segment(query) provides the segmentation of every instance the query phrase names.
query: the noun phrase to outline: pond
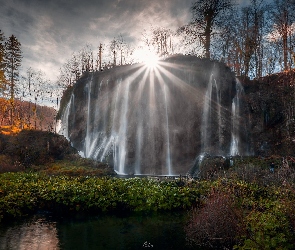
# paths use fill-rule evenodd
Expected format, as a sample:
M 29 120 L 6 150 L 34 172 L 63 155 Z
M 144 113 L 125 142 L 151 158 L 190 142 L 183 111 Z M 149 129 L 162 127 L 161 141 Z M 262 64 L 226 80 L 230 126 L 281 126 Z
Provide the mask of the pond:
M 57 249 L 64 250 L 71 249 L 84 250 L 101 249 L 105 250 L 124 249 L 143 249 L 147 248 L 158 249 L 192 249 L 186 245 L 184 228 L 186 213 L 171 213 L 147 215 L 128 215 L 123 216 L 111 215 L 89 216 L 61 217 L 56 217 L 50 214 L 40 213 L 29 218 L 19 221 L 0 225 L 0 250 L 10 250 L 19 249 L 24 250 L 28 249 L 33 250 L 53 250 Z

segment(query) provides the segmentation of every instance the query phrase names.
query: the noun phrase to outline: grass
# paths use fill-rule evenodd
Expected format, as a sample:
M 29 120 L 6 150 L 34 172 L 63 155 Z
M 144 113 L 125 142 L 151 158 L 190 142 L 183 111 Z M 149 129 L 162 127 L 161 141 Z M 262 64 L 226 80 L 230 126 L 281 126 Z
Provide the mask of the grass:
M 92 160 L 83 158 L 78 155 L 76 150 L 70 146 L 70 143 L 62 136 L 50 132 L 33 130 L 23 130 L 18 133 L 12 133 L 11 127 L 6 129 L 8 134 L 0 133 L 0 173 L 22 171 L 29 172 L 31 171 L 36 172 L 36 171 L 50 175 L 54 175 L 85 176 L 96 176 L 113 175 L 114 171 L 106 164 L 96 162 Z
M 32 171 L 37 172 L 51 176 L 54 175 L 80 176 L 111 176 L 115 174 L 113 170 L 107 165 L 102 163 L 98 163 L 91 160 L 82 158 L 76 155 L 70 157 L 66 157 L 66 159 L 58 160 L 48 164 L 44 165 L 35 166 L 31 166 L 27 171 L 28 172 Z
M 32 214 L 39 210 L 45 210 L 57 213 L 92 213 L 113 212 L 117 213 L 126 212 L 147 212 L 181 210 L 189 211 L 187 224 L 185 228 L 188 242 L 194 246 L 216 249 L 294 249 L 295 239 L 295 161 L 292 157 L 271 156 L 267 158 L 253 157 L 238 157 L 233 159 L 233 163 L 219 159 L 207 159 L 200 167 L 199 179 L 191 179 L 161 180 L 145 178 L 135 178 L 125 179 L 115 178 L 114 172 L 108 165 L 88 159 L 81 158 L 63 137 L 52 133 L 39 131 L 22 131 L 13 135 L 0 134 L 0 220 L 11 220 Z

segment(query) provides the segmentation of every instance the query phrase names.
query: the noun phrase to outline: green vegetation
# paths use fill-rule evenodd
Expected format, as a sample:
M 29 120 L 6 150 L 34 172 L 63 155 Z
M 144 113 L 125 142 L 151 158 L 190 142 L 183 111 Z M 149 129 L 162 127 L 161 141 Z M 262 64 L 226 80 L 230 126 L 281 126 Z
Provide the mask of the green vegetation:
M 209 186 L 205 183 L 199 183 L 200 188 L 191 188 L 187 186 L 183 186 L 174 181 L 160 181 L 146 178 L 142 179 L 138 178 L 124 179 L 105 177 L 100 178 L 83 176 L 82 177 L 56 176 L 50 176 L 38 173 L 5 173 L 0 176 L 0 214 L 2 218 L 8 218 L 22 216 L 26 214 L 32 213 L 39 209 L 44 209 L 57 212 L 82 211 L 92 212 L 111 211 L 149 211 L 183 209 L 188 209 L 195 203 L 202 194 L 204 195 Z
M 217 158 L 205 159 L 199 170 L 201 171 L 197 180 L 182 178 L 173 179 L 137 178 L 122 179 L 114 177 L 114 172 L 108 165 L 81 158 L 62 136 L 47 132 L 25 130 L 15 135 L 0 135 L 0 203 L 0 221 L 5 221 L 33 214 L 41 210 L 49 211 L 60 214 L 84 213 L 88 214 L 109 213 L 142 213 L 161 212 L 177 210 L 189 211 L 185 229 L 188 243 L 194 246 L 216 249 L 225 247 L 239 249 L 292 249 L 295 243 L 295 160 L 291 157 L 278 157 L 274 156 L 267 158 L 247 157 L 235 158 L 231 161 Z
M 197 208 L 192 210 L 186 228 L 187 237 L 190 244 L 216 249 L 232 248 L 239 249 L 294 249 L 295 239 L 295 176 L 294 159 L 290 157 L 288 158 L 272 157 L 266 159 L 250 157 L 235 159 L 234 166 L 226 170 L 218 168 L 207 182 L 210 182 L 211 189 Z M 213 166 L 209 171 L 212 173 Z M 202 174 L 206 177 L 206 172 Z
M 107 176 L 103 177 L 91 176 L 89 162 L 77 159 L 77 166 L 72 165 L 70 160 L 63 160 L 46 167 L 39 166 L 34 168 L 26 169 L 34 172 L 4 173 L 0 175 L 0 212 L 1 220 L 7 220 L 32 214 L 39 210 L 45 210 L 60 214 L 83 213 L 92 214 L 110 212 L 120 213 L 125 212 L 155 212 L 179 210 L 189 211 L 185 230 L 189 244 L 217 249 L 224 247 L 239 249 L 292 249 L 295 242 L 295 195 L 294 180 L 295 172 L 290 161 L 285 160 L 273 171 L 268 168 L 267 160 L 250 158 L 245 160 L 236 159 L 234 166 L 225 171 L 219 168 L 215 175 L 209 178 L 196 180 L 178 179 L 135 178 L 123 179 Z M 74 174 L 76 169 L 80 169 L 80 173 Z M 253 161 L 257 164 L 254 169 Z M 252 179 L 247 179 L 251 175 Z M 275 162 L 279 163 L 278 158 Z

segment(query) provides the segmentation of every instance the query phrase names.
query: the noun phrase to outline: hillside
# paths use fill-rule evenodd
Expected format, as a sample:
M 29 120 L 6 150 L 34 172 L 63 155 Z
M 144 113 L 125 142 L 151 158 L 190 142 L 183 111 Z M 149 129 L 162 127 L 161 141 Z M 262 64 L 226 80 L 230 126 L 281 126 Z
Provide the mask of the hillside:
M 32 103 L 25 101 L 15 100 L 15 110 L 14 115 L 16 124 L 20 129 L 25 128 L 29 128 L 46 131 L 54 131 L 55 127 L 56 110 L 53 108 L 45 106 L 36 105 Z M 4 98 L 0 98 L 0 125 L 3 129 L 3 127 L 11 125 L 11 114 L 12 106 L 10 102 Z
M 293 156 L 295 155 L 295 70 L 271 75 L 262 78 L 251 80 L 245 79 L 241 79 L 244 86 L 245 94 L 245 100 L 247 104 L 247 110 L 244 110 L 244 116 L 247 112 L 249 116 L 251 137 L 252 143 L 252 151 L 256 155 L 262 156 L 273 155 L 279 155 L 284 156 L 288 155 Z

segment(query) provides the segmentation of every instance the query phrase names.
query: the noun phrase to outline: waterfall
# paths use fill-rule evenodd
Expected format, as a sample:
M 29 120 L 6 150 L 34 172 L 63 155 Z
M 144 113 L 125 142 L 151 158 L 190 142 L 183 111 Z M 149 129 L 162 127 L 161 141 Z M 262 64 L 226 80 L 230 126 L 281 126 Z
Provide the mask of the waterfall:
M 213 84 L 212 83 L 213 73 L 211 73 L 209 81 L 204 100 L 204 104 L 203 111 L 201 129 L 201 135 L 202 149 L 202 153 L 206 153 L 205 152 L 209 153 L 210 150 L 209 147 L 211 132 L 211 127 L 209 123 L 211 118 L 211 112 L 212 92 L 212 88 Z
M 236 80 L 236 94 L 232 102 L 232 110 L 231 133 L 230 156 L 231 155 L 232 156 L 241 155 L 240 148 L 240 122 L 240 104 L 241 96 L 243 92 L 243 88 L 239 80 L 237 78 Z
M 191 176 L 193 177 L 197 176 L 200 172 L 200 167 L 205 156 L 205 154 L 202 154 L 198 155 L 194 161 L 194 163 L 190 170 L 186 173 L 187 176 Z
M 120 124 L 116 145 L 118 149 L 118 153 L 117 158 L 118 156 L 118 164 L 115 168 L 118 174 L 126 174 L 124 170 L 127 150 L 126 151 L 127 135 L 128 123 L 127 114 L 128 110 L 129 92 L 130 84 L 131 83 L 127 82 L 124 87 L 124 94 L 122 102 L 122 107 L 120 119 Z
M 74 95 L 72 95 L 69 102 L 68 103 L 65 109 L 65 110 L 62 115 L 61 120 L 61 126 L 59 131 L 57 132 L 62 135 L 68 140 L 70 140 L 69 137 L 69 118 L 70 110 L 72 102 L 72 99 Z
M 206 153 L 215 155 L 223 153 L 222 144 L 223 140 L 222 133 L 223 124 L 222 120 L 221 103 L 221 95 L 220 91 L 219 86 L 216 81 L 213 71 L 210 76 L 205 95 L 202 115 L 201 132 L 201 139 L 202 145 L 201 154 Z M 217 126 L 215 124 L 217 120 Z M 213 135 L 216 134 L 216 136 Z
M 122 79 L 120 79 L 119 82 L 117 80 L 116 85 L 115 98 L 114 105 L 114 109 L 112 117 L 112 123 L 111 134 L 110 143 L 112 144 L 113 150 L 114 167 L 115 171 L 118 167 L 117 149 L 117 144 L 118 138 L 116 131 L 115 132 L 116 119 L 118 111 L 117 112 L 118 106 L 118 100 L 119 92 L 121 88 Z
M 192 57 L 179 56 L 166 60 L 155 69 L 148 70 L 141 65 L 133 65 L 118 67 L 101 72 L 87 73 L 74 85 L 72 95 L 62 114 L 63 129 L 61 131 L 71 142 L 73 146 L 82 151 L 84 156 L 93 159 L 110 164 L 118 174 L 131 174 L 173 175 L 186 174 L 190 169 L 193 173 L 209 156 L 232 155 L 243 154 L 247 133 L 241 134 L 240 128 L 243 123 L 240 119 L 241 113 L 241 102 L 242 84 L 236 83 L 236 95 L 233 99 L 233 92 L 235 81 L 234 76 L 227 67 L 219 63 Z M 212 72 L 207 72 L 209 68 Z
M 141 173 L 141 153 L 142 145 L 143 133 L 142 120 L 141 118 L 139 124 L 138 122 L 137 130 L 136 153 L 135 171 L 135 175 L 136 173 L 137 175 Z
M 216 81 L 216 79 L 214 79 L 214 84 L 216 91 L 216 102 L 217 110 L 218 128 L 218 138 L 219 144 L 218 142 L 219 150 L 221 151 L 223 139 L 222 134 L 223 123 L 222 122 L 221 105 L 221 96 L 220 91 L 218 85 Z
M 164 85 L 164 93 L 165 111 L 166 124 L 167 142 L 167 149 L 166 160 L 166 164 L 168 172 L 168 175 L 172 175 L 171 166 L 171 160 L 170 143 L 169 126 L 168 110 L 167 105 L 168 107 L 168 103 L 166 89 L 166 85 Z
M 91 157 L 91 152 L 92 154 L 93 147 L 90 146 L 94 144 L 93 143 L 91 139 L 91 135 L 90 126 L 91 126 L 90 121 L 92 113 L 91 112 L 91 87 L 93 78 L 93 74 L 90 81 L 88 81 L 87 90 L 88 95 L 87 102 L 87 116 L 86 127 L 86 131 L 85 144 L 84 155 L 89 158 Z M 97 141 L 97 138 L 96 139 Z

